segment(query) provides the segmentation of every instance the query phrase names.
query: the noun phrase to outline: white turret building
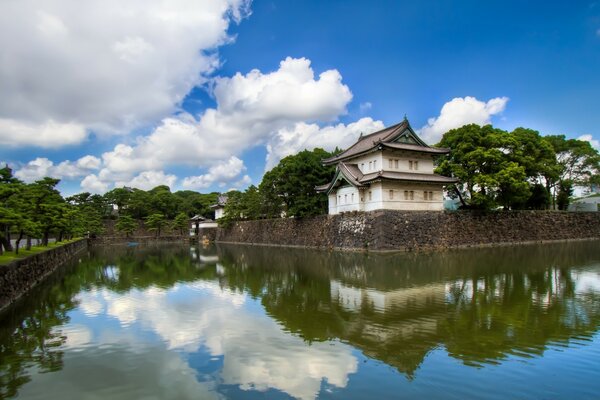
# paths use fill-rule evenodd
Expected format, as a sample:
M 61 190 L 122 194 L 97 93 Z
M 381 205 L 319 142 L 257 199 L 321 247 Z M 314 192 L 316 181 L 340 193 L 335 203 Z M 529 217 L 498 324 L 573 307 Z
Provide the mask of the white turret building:
M 317 191 L 328 194 L 329 214 L 354 211 L 369 211 L 385 209 L 398 210 L 443 210 L 443 185 L 455 183 L 456 179 L 439 175 L 434 173 L 434 157 L 448 153 L 449 149 L 429 146 L 418 137 L 410 126 L 409 121 L 405 119 L 401 123 L 361 137 L 356 143 L 336 156 L 323 160 L 324 165 L 336 165 L 336 171 L 333 180 L 326 185 L 318 186 Z

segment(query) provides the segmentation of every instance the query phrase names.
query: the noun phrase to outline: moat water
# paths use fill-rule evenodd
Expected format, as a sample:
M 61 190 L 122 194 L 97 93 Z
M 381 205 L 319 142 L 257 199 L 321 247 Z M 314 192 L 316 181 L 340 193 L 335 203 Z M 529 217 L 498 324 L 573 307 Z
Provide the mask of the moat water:
M 199 248 L 164 246 L 140 248 L 115 247 L 94 249 L 68 265 L 11 309 L 0 316 L 0 398 L 39 399 L 131 399 L 291 398 L 308 399 L 324 398 L 529 399 L 598 399 L 600 390 L 600 241 L 446 251 L 437 253 L 372 254 L 226 245 Z

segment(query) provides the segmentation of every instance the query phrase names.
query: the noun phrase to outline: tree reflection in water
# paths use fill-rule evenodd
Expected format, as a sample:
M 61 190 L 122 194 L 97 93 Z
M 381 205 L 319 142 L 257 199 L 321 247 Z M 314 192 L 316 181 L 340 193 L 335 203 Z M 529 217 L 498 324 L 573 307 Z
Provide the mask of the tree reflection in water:
M 0 399 L 16 396 L 19 387 L 29 380 L 28 370 L 33 367 L 45 372 L 62 368 L 64 337 L 57 328 L 68 323 L 70 311 L 78 307 L 77 296 L 80 292 L 103 288 L 116 293 L 126 293 L 133 289 L 143 290 L 153 287 L 168 289 L 179 283 L 213 280 L 232 293 L 245 293 L 260 302 L 266 312 L 288 332 L 301 337 L 308 343 L 337 339 L 359 349 L 367 356 L 384 362 L 412 378 L 428 353 L 443 346 L 451 356 L 471 366 L 499 363 L 508 356 L 539 357 L 548 346 L 589 340 L 600 326 L 600 256 L 597 242 L 578 242 L 537 246 L 508 247 L 425 253 L 381 254 L 352 253 L 226 245 L 207 247 L 104 248 L 92 250 L 90 256 L 66 267 L 3 315 L 0 326 Z

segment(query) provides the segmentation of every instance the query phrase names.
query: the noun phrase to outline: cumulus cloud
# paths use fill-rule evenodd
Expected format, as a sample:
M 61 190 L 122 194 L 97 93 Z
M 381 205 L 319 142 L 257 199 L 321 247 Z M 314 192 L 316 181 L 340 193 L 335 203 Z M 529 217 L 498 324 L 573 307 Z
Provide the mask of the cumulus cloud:
M 91 155 L 87 155 L 74 162 L 67 160 L 55 165 L 52 161 L 47 158 L 39 157 L 29 162 L 14 173 L 16 177 L 26 182 L 32 182 L 47 176 L 60 179 L 67 178 L 75 178 L 84 176 L 90 173 L 91 171 L 96 170 L 100 167 L 101 160 Z
M 333 150 L 336 146 L 340 148 L 344 148 L 348 147 L 356 141 L 361 133 L 367 134 L 384 128 L 383 122 L 366 117 L 348 125 L 340 124 L 321 128 L 316 124 L 296 123 L 293 127 L 280 129 L 276 133 L 270 140 L 267 146 L 266 169 L 270 169 L 274 166 L 283 158 L 305 149 L 311 149 L 319 147 L 329 151 Z
M 0 69 L 0 80 L 3 84 L 0 100 L 0 145 L 57 147 L 84 141 L 87 129 L 102 133 L 122 133 L 136 127 L 155 122 L 174 111 L 193 87 L 206 82 L 206 76 L 220 64 L 215 49 L 230 40 L 227 30 L 232 20 L 239 21 L 248 11 L 248 0 L 210 0 L 204 1 L 176 0 L 165 2 L 98 0 L 79 2 L 21 0 L 0 2 L 0 44 L 4 60 Z
M 249 184 L 251 180 L 249 176 L 245 175 L 242 179 L 239 179 L 242 172 L 246 170 L 243 160 L 233 156 L 225 162 L 219 163 L 210 168 L 207 174 L 197 176 L 187 177 L 183 180 L 182 187 L 189 189 L 204 189 L 216 184 L 221 187 L 236 181 L 239 181 L 233 186 L 239 186 L 244 183 Z
M 34 145 L 35 146 L 46 148 L 57 148 L 62 146 L 79 144 L 87 137 L 86 128 L 81 124 L 72 122 L 62 123 L 58 123 L 51 119 L 39 123 L 27 121 L 22 121 L 10 118 L 2 118 L 0 115 L 0 145 L 14 148 Z M 0 80 L 2 79 L 0 68 Z M 0 98 L 0 108 L 2 101 Z
M 499 97 L 491 99 L 486 102 L 478 100 L 474 97 L 469 96 L 462 98 L 455 98 L 443 105 L 439 117 L 429 118 L 427 124 L 420 129 L 419 134 L 426 142 L 433 144 L 439 142 L 443 134 L 449 130 L 473 123 L 481 125 L 490 124 L 492 116 L 499 114 L 503 112 L 509 99 L 506 97 Z
M 346 107 L 352 98 L 352 94 L 337 70 L 326 70 L 316 77 L 309 60 L 304 58 L 296 59 L 289 57 L 282 61 L 276 71 L 264 73 L 254 69 L 245 75 L 238 73 L 231 77 L 219 77 L 214 80 L 212 90 L 218 107 L 206 109 L 199 117 L 184 113 L 164 119 L 151 134 L 139 138 L 132 145 L 118 144 L 113 150 L 102 154 L 104 168 L 97 177 L 105 183 L 120 181 L 140 171 L 157 170 L 173 164 L 182 164 L 200 167 L 216 166 L 206 174 L 183 180 L 186 187 L 204 188 L 210 182 L 229 182 L 223 166 L 236 167 L 239 163 L 228 164 L 232 158 L 253 147 L 269 143 L 275 149 L 278 143 L 271 140 L 282 129 L 292 129 L 297 123 L 315 121 L 325 122 L 332 121 L 346 112 Z M 251 179 L 244 176 L 237 184 L 247 184 Z M 329 131 L 333 135 L 345 130 L 337 128 Z M 328 141 L 339 143 L 340 138 L 329 137 Z M 306 145 L 314 145 L 311 141 L 305 138 Z
M 592 147 L 593 147 L 598 150 L 600 150 L 600 140 L 593 138 L 594 137 L 590 134 L 586 134 L 578 137 L 578 140 L 586 141 L 590 143 Z
M 128 181 L 118 182 L 114 185 L 117 187 L 127 186 L 144 190 L 149 190 L 160 185 L 165 185 L 172 189 L 175 185 L 177 178 L 174 174 L 166 174 L 163 171 L 151 170 L 149 171 L 144 171 L 139 174 Z
M 358 361 L 349 346 L 342 343 L 324 342 L 314 342 L 309 345 L 300 337 L 288 333 L 270 317 L 250 311 L 252 304 L 247 304 L 247 295 L 222 288 L 218 281 L 199 281 L 191 284 L 177 285 L 167 290 L 151 287 L 142 291 L 137 289 L 124 294 L 102 290 L 79 293 L 78 298 L 81 308 L 94 308 L 92 318 L 113 317 L 126 329 L 135 325 L 156 333 L 169 350 L 203 351 L 214 357 L 223 357 L 223 366 L 214 379 L 229 385 L 237 385 L 240 389 L 264 391 L 276 388 L 298 399 L 314 399 L 319 395 L 323 382 L 341 389 L 348 385 L 349 375 L 358 371 Z
M 80 185 L 83 190 L 91 193 L 104 194 L 108 189 L 109 185 L 106 183 L 101 181 L 96 174 L 93 174 L 88 175 L 82 180 Z

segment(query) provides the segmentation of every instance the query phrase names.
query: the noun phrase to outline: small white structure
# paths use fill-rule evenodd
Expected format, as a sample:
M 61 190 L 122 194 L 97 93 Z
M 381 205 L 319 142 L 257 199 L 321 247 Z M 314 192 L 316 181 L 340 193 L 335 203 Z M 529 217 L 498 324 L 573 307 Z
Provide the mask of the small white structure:
M 457 179 L 434 174 L 434 157 L 448 153 L 450 149 L 431 147 L 424 142 L 414 133 L 406 117 L 403 122 L 374 133 L 360 137 L 356 143 L 338 155 L 324 160 L 324 165 L 336 165 L 336 172 L 332 181 L 328 184 L 316 187 L 317 191 L 327 193 L 329 205 L 329 215 L 352 211 L 369 211 L 385 209 L 398 210 L 444 210 L 443 185 L 455 183 Z
M 568 208 L 568 211 L 600 211 L 600 194 L 594 194 L 589 196 L 583 197 L 572 201 Z
M 196 215 L 190 219 L 191 224 L 190 229 L 190 233 L 189 231 L 190 236 L 198 236 L 201 229 L 212 228 L 217 228 L 218 224 L 214 221 L 203 217 L 199 215 Z
M 223 194 L 219 195 L 217 200 L 217 204 L 211 205 L 210 208 L 214 210 L 215 214 L 215 220 L 217 220 L 223 217 L 224 215 L 224 209 L 228 199 L 228 197 L 226 194 Z

